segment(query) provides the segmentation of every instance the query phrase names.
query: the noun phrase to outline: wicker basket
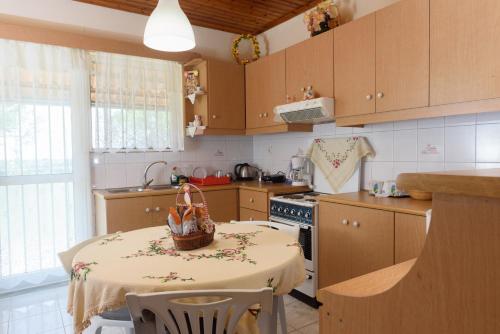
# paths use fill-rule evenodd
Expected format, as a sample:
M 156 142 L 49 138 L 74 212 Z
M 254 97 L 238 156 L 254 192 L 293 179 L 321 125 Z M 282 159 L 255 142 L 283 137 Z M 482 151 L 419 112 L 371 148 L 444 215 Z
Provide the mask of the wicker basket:
M 207 233 L 204 231 L 200 231 L 187 235 L 183 235 L 171 234 L 174 241 L 175 248 L 179 250 L 192 250 L 204 247 L 209 245 L 214 239 L 215 228 L 213 228 L 211 232 Z M 211 224 L 209 217 L 208 210 L 208 206 L 205 198 L 202 191 L 199 188 L 192 184 L 185 184 L 179 188 L 176 199 L 176 206 L 187 206 L 187 204 L 180 203 L 180 194 L 186 185 L 187 186 L 196 190 L 200 193 L 202 203 L 192 203 L 193 207 L 203 208 L 204 212 L 202 219 L 204 224 L 208 225 Z

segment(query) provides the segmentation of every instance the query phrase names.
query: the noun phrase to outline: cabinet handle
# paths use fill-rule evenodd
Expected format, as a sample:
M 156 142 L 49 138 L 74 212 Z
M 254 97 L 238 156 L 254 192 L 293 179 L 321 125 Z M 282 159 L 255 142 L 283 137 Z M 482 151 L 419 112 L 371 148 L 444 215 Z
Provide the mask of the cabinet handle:
M 148 213 L 152 210 L 150 208 L 145 208 L 145 213 Z
M 356 221 L 353 222 L 353 227 L 358 228 L 360 227 L 360 223 Z
M 373 99 L 373 95 L 370 94 L 366 96 L 366 100 L 370 101 L 371 100 Z
M 250 217 L 249 220 L 252 221 L 255 219 L 252 217 Z
M 340 222 L 344 225 L 348 225 L 349 223 L 347 219 L 344 219 Z
M 155 210 L 156 212 L 160 212 L 161 208 L 160 210 L 160 207 L 156 207 Z
M 251 198 L 249 199 L 250 203 L 254 203 L 254 198 Z
M 217 117 L 217 115 L 213 115 L 212 118 L 212 119 L 216 119 Z
M 268 117 L 268 113 L 266 112 L 262 115 L 266 118 Z
M 261 112 L 259 115 L 259 118 L 263 118 L 263 114 Z
M 379 92 L 377 95 L 378 98 L 381 99 L 385 96 L 383 92 Z

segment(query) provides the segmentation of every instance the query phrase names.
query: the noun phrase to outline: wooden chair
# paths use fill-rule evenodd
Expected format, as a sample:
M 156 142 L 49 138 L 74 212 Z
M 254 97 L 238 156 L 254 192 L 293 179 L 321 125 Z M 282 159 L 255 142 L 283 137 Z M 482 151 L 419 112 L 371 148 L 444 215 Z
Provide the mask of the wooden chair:
M 320 290 L 319 298 L 323 305 L 320 310 L 320 333 L 349 334 L 486 334 L 500 333 L 500 170 L 474 171 L 413 174 L 402 174 L 398 179 L 398 188 L 406 190 L 419 190 L 433 193 L 432 220 L 425 246 L 419 258 Z
M 92 317 L 91 321 L 91 325 L 87 328 L 86 333 L 92 333 L 100 334 L 103 326 L 110 327 L 119 327 L 125 329 L 126 334 L 133 334 L 133 324 L 131 320 L 129 312 L 127 308 L 123 308 L 118 310 L 106 312 L 102 314 Z M 91 238 L 81 242 L 66 251 L 58 253 L 58 256 L 65 270 L 70 276 L 72 268 L 72 263 L 75 256 L 81 249 L 90 244 L 110 236 L 111 235 L 103 235 Z
M 262 307 L 258 319 L 261 334 L 274 334 L 271 321 L 273 305 L 272 287 L 258 290 L 218 290 L 169 292 L 145 294 L 127 294 L 126 299 L 134 324 L 136 334 L 233 334 L 237 324 L 241 317 L 251 306 L 258 304 Z M 192 301 L 196 299 L 207 300 L 207 302 Z

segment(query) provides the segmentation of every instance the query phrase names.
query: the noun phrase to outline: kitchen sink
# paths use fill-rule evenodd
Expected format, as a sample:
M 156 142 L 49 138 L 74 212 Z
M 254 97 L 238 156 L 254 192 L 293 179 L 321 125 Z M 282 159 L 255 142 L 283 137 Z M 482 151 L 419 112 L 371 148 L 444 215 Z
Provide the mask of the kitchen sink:
M 146 192 L 158 190 L 174 189 L 178 189 L 178 186 L 166 185 L 152 185 L 147 188 L 139 187 L 132 187 L 114 188 L 106 189 L 106 191 L 113 194 L 124 193 L 125 193 Z

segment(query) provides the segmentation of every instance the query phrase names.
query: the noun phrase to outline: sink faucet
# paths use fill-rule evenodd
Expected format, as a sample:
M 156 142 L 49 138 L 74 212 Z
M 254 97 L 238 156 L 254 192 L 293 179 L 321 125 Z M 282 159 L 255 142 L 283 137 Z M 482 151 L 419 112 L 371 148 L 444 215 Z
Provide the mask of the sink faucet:
M 156 161 L 151 163 L 145 168 L 144 174 L 144 178 L 143 185 L 142 184 L 143 189 L 147 189 L 149 186 L 154 180 L 155 179 L 150 179 L 149 181 L 147 175 L 149 170 L 153 165 L 158 164 L 162 164 L 167 165 L 167 162 L 165 161 Z

